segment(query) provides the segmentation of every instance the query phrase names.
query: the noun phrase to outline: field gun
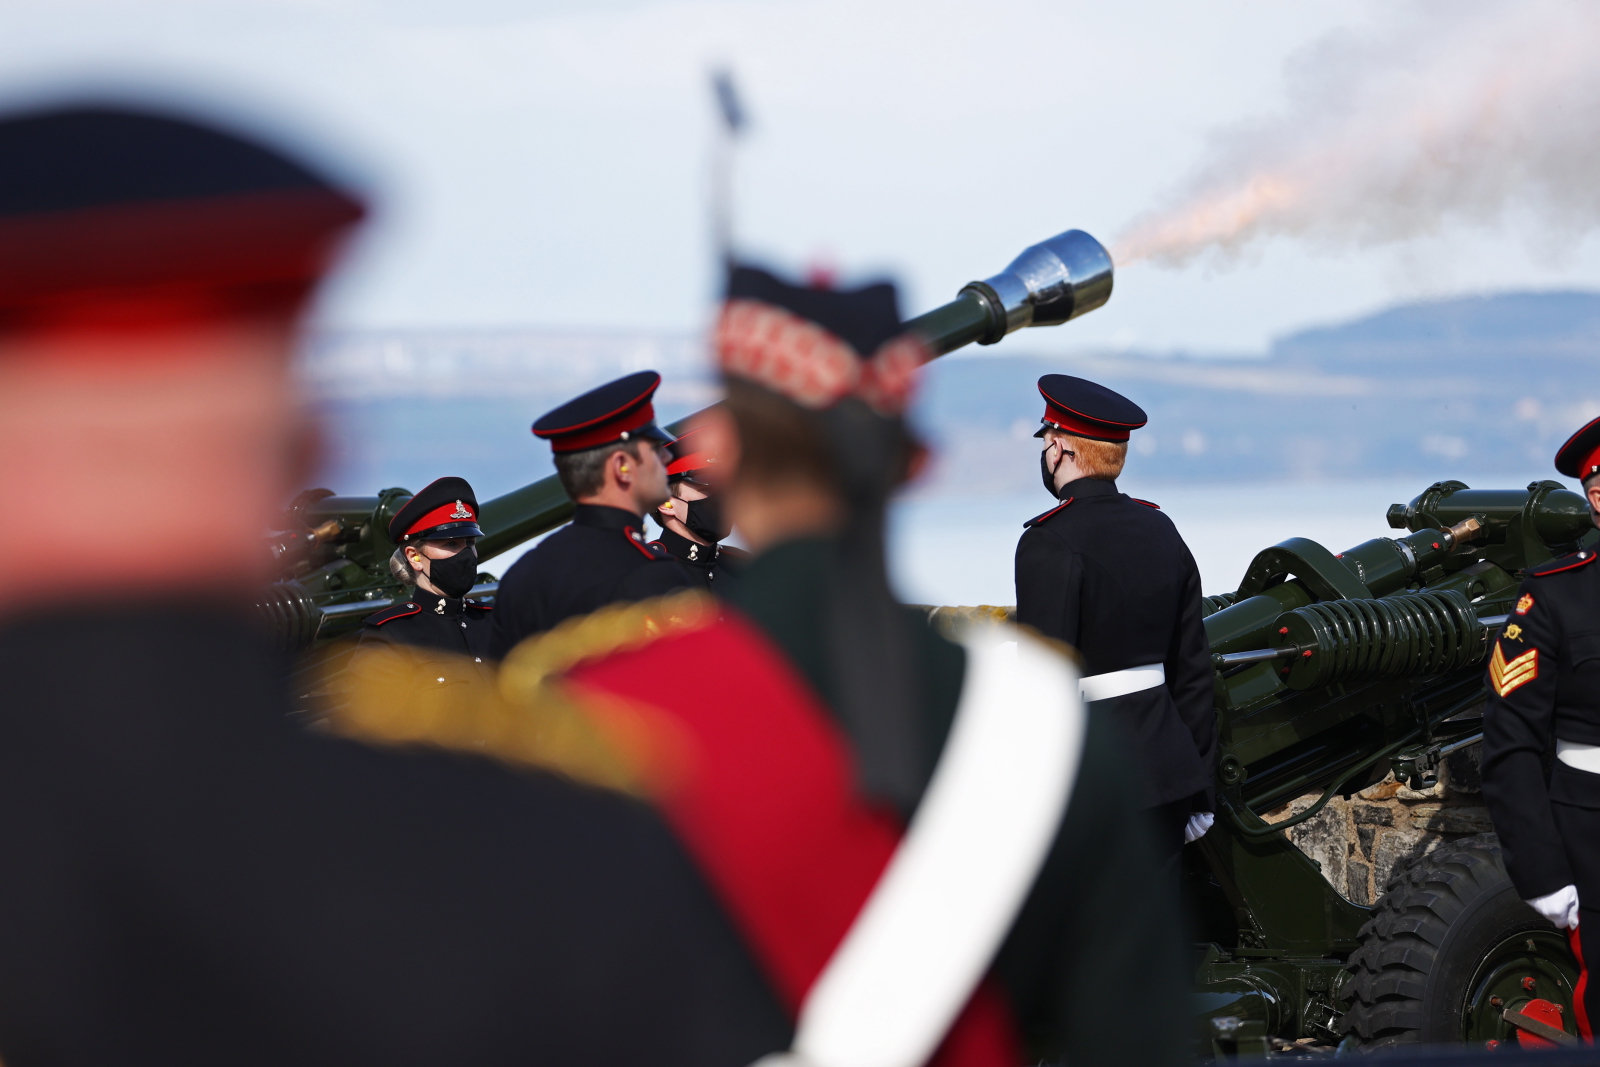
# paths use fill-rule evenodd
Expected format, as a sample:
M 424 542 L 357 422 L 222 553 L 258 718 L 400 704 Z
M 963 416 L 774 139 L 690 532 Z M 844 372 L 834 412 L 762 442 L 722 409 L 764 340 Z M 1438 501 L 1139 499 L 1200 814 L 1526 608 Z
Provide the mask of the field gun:
M 280 578 L 261 594 L 256 605 L 286 652 L 296 652 L 328 644 L 355 631 L 366 616 L 389 605 L 405 589 L 389 572 L 387 563 L 396 546 L 387 537 L 388 523 L 413 494 L 403 488 L 388 488 L 373 496 L 340 496 L 327 489 L 306 490 L 291 502 L 267 544 L 280 569 Z M 971 344 L 991 344 L 1024 327 L 1058 325 L 1096 309 L 1110 300 L 1114 267 L 1104 247 L 1087 233 L 1072 229 L 1026 249 L 1001 274 L 965 285 L 953 300 L 906 323 L 907 330 L 918 334 L 935 357 Z M 553 475 L 481 504 L 480 524 L 485 534 L 477 546 L 480 559 L 489 559 L 567 522 L 574 507 Z M 492 598 L 499 586 L 492 574 L 480 573 L 473 595 Z M 668 428 L 679 433 L 694 415 Z
M 1515 896 L 1490 833 L 1450 842 L 1398 871 L 1371 906 L 1348 899 L 1283 832 L 1316 817 L 1334 796 L 1348 796 L 1393 775 L 1416 790 L 1434 785 L 1441 760 L 1481 739 L 1485 662 L 1493 638 L 1512 615 L 1522 570 L 1568 552 L 1592 550 L 1599 539 L 1584 498 L 1554 482 L 1535 482 L 1523 490 L 1477 490 L 1446 480 L 1388 511 L 1388 522 L 1404 536 L 1373 539 L 1337 555 L 1308 539 L 1292 538 L 1257 554 L 1236 591 L 1205 599 L 1205 624 L 1212 648 L 1219 733 L 1217 825 L 1184 857 L 1186 886 L 1201 938 L 1199 1042 L 1206 1053 L 1234 1053 L 1308 1038 L 1372 1046 L 1424 1042 L 1517 1042 L 1527 1027 L 1520 1009 L 1536 997 L 1561 1005 L 1570 1020 L 1576 973 L 1562 936 Z M 1262 818 L 1293 799 L 1316 797 L 1289 817 Z

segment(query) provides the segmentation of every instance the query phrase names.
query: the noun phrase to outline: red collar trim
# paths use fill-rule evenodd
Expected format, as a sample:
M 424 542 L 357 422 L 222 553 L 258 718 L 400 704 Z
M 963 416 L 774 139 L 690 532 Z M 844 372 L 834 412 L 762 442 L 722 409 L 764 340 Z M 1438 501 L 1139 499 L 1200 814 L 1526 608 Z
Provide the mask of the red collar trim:
M 1071 504 L 1076 498 L 1070 496 L 1067 500 L 1061 503 L 1056 507 L 1042 514 L 1031 519 L 1024 523 L 1024 528 L 1028 528 L 1038 524 L 1048 519 Z
M 376 615 L 368 617 L 367 621 L 372 625 L 379 626 L 394 619 L 419 613 L 422 609 L 419 605 L 409 604 L 411 610 L 394 612 L 394 608 L 388 609 L 393 614 L 382 614 L 382 618 Z
M 1575 569 L 1585 566 L 1593 562 L 1600 553 L 1586 549 L 1577 554 L 1582 557 L 1575 562 L 1562 566 L 1534 572 L 1533 576 L 1540 577 Z
M 622 533 L 625 540 L 648 559 L 656 560 L 662 557 L 654 553 L 643 540 L 642 535 L 638 529 L 630 526 L 625 528 Z

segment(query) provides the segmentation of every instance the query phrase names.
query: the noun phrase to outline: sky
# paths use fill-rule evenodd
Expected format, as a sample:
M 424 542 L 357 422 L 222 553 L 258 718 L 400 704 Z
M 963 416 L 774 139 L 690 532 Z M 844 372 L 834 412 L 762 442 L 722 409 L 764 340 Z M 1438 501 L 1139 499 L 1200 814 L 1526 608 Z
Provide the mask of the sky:
M 996 273 L 1027 244 L 1074 227 L 1107 241 L 1177 190 L 1219 136 L 1283 110 L 1296 70 L 1330 43 L 1374 32 L 1386 9 L 1371 0 L 1124 0 L 1116 4 L 1054 0 L 652 0 L 49 0 L 0 0 L 0 101 L 17 105 L 91 92 L 168 103 L 249 125 L 310 152 L 375 198 L 375 218 L 317 311 L 323 326 L 362 329 L 570 329 L 687 334 L 704 326 L 715 284 L 707 189 L 715 127 L 708 72 L 730 69 L 752 120 L 737 154 L 735 229 L 742 252 L 791 271 L 827 264 L 846 281 L 889 274 L 901 283 L 906 316 L 949 300 L 964 282 Z M 1271 239 L 1233 265 L 1135 266 L 1120 272 L 1110 305 L 1052 334 L 1049 345 L 1240 353 L 1263 351 L 1273 337 L 1410 300 L 1500 289 L 1600 288 L 1600 244 L 1585 238 L 1556 254 L 1510 225 L 1453 227 L 1401 244 L 1341 252 Z

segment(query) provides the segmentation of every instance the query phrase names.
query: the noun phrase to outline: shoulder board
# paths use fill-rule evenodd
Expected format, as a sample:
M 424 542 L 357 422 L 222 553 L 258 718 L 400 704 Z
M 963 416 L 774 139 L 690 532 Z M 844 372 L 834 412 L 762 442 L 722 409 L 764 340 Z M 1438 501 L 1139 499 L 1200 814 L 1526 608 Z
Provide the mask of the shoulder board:
M 1067 500 L 1059 504 L 1054 508 L 1025 522 L 1023 528 L 1029 528 L 1045 521 L 1049 519 L 1070 505 L 1076 497 L 1069 497 Z
M 1528 577 L 1542 577 L 1575 569 L 1585 566 L 1593 562 L 1600 553 L 1588 549 L 1547 562 L 1527 571 Z
M 378 626 L 394 619 L 420 613 L 422 607 L 413 601 L 407 601 L 398 603 L 367 616 L 365 622 L 369 625 Z
M 1162 510 L 1159 505 L 1149 501 L 1138 498 L 1129 497 L 1129 499 L 1136 503 L 1158 510 Z
M 622 532 L 623 539 L 648 559 L 655 560 L 671 560 L 671 555 L 664 547 L 655 542 L 645 542 L 642 535 L 637 529 L 629 528 Z

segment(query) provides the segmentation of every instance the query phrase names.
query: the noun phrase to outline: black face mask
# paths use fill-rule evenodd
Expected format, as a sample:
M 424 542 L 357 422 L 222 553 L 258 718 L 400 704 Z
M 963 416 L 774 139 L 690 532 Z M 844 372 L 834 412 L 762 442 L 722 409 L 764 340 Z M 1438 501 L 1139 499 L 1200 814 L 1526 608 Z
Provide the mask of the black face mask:
M 727 537 L 731 531 L 731 524 L 725 519 L 720 501 L 713 497 L 703 499 L 688 501 L 684 522 L 686 527 L 697 536 L 711 543 L 717 543 Z
M 1043 484 L 1052 497 L 1057 497 L 1058 491 L 1054 479 L 1054 473 L 1049 467 L 1046 460 L 1049 451 L 1048 447 L 1040 451 L 1040 467 Z
M 479 559 L 475 546 L 468 546 L 455 555 L 447 558 L 430 558 L 429 579 L 445 596 L 452 598 L 463 598 L 475 584 Z

